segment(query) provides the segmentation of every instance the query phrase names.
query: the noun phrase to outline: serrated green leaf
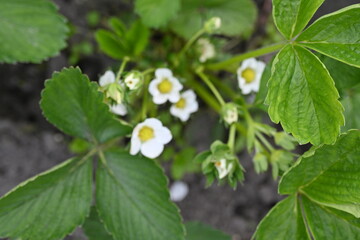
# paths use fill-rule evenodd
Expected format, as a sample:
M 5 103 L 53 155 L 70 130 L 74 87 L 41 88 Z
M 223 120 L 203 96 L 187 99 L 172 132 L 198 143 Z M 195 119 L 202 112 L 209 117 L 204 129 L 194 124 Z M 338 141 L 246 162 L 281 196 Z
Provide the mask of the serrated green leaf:
M 100 219 L 97 210 L 95 206 L 94 205 L 91 209 L 90 215 L 85 221 L 82 227 L 85 233 L 89 240 L 113 240 L 112 236 L 107 232 L 102 221 Z
M 334 143 L 339 135 L 340 128 L 344 123 L 343 112 L 343 108 L 340 102 L 338 101 L 339 95 L 331 77 L 326 69 L 316 56 L 309 51 L 301 47 L 291 45 L 287 45 L 279 52 L 274 61 L 272 71 L 272 75 L 268 83 L 269 88 L 266 102 L 269 106 L 268 112 L 273 122 L 277 123 L 281 122 L 285 131 L 292 133 L 295 138 L 301 143 L 305 143 L 310 142 L 315 145 Z
M 342 135 L 334 145 L 325 145 L 315 150 L 313 154 L 306 157 L 301 157 L 296 164 L 290 170 L 285 173 L 280 182 L 278 191 L 282 194 L 292 194 L 299 190 L 313 201 L 321 204 L 348 212 L 356 217 L 360 217 L 360 197 L 358 190 L 360 186 L 360 131 L 354 130 Z
M 358 86 L 348 90 L 345 92 L 347 93 L 341 101 L 345 109 L 344 116 L 345 114 L 345 125 L 342 130 L 346 131 L 350 129 L 360 129 L 360 85 L 358 85 Z
M 286 38 L 290 40 L 297 35 L 303 30 L 310 20 L 316 11 L 322 4 L 325 0 L 273 0 L 273 17 L 276 25 L 278 29 L 282 34 Z
M 360 219 L 356 218 L 353 216 L 345 212 L 319 205 L 311 201 L 307 197 L 302 197 L 302 201 L 304 208 L 309 228 L 314 239 L 318 239 L 320 240 L 324 239 L 328 240 L 351 239 L 360 239 Z
M 328 56 L 353 66 L 360 67 L 360 57 L 359 59 L 360 51 L 360 4 L 356 4 L 324 16 L 316 21 L 300 35 L 296 41 L 301 45 L 310 48 Z
M 158 240 L 177 240 L 184 239 L 184 230 L 178 210 L 173 203 L 170 202 L 167 187 L 167 180 L 162 171 L 152 160 L 137 156 L 133 156 L 121 151 L 112 150 L 105 153 L 102 162 L 106 161 L 106 167 L 103 163 L 97 170 L 96 189 L 96 202 L 100 217 L 103 221 L 107 229 L 111 232 L 115 239 L 135 239 Z
M 65 68 L 60 72 L 54 73 L 51 79 L 46 81 L 45 88 L 42 93 L 42 98 L 40 103 L 44 116 L 53 124 L 61 130 L 66 133 L 73 136 L 85 139 L 89 141 L 102 143 L 112 138 L 128 134 L 131 130 L 131 128 L 122 124 L 110 113 L 109 108 L 103 101 L 103 94 L 98 91 L 98 86 L 95 82 L 90 82 L 86 75 L 82 74 L 79 68 Z
M 174 18 L 179 10 L 181 6 L 181 0 L 135 0 L 135 12 L 141 16 L 142 20 L 147 26 L 156 28 L 164 26 L 168 23 L 168 21 Z
M 201 0 L 182 0 L 182 7 L 177 18 L 172 21 L 169 26 L 174 31 L 181 36 L 188 39 L 192 37 L 195 33 L 201 29 L 206 21 L 213 17 L 220 17 L 222 22 L 221 27 L 217 32 L 225 35 L 234 36 L 250 32 L 253 28 L 257 15 L 257 9 L 253 1 L 249 0 L 209 0 L 205 1 Z
M 341 62 L 321 54 L 320 59 L 324 64 L 335 82 L 336 87 L 338 90 L 341 96 L 343 97 L 343 92 L 359 84 L 360 84 L 360 68 L 357 68 Z
M 47 0 L 0 0 L 0 62 L 10 63 L 19 62 L 29 62 L 38 63 L 47 58 L 57 55 L 59 51 L 66 46 L 65 40 L 67 36 L 68 30 L 64 17 L 58 14 L 56 6 L 51 2 Z
M 57 166 L 52 169 L 26 181 L 0 199 L 0 237 L 17 237 L 30 240 L 46 239 L 50 240 L 55 239 L 62 239 L 84 221 L 89 212 L 92 198 L 92 161 L 87 159 L 85 163 L 80 164 L 81 159 L 74 158 L 67 161 L 62 164 Z
M 198 222 L 188 222 L 185 224 L 187 233 L 186 236 L 186 240 L 231 240 L 230 236 L 222 232 L 202 223 Z
M 128 51 L 126 47 L 120 40 L 116 35 L 109 31 L 105 30 L 98 30 L 95 35 L 96 40 L 98 43 L 101 50 L 106 54 L 111 57 L 115 59 L 122 59 L 126 56 L 128 55 Z
M 308 236 L 302 216 L 301 210 L 297 200 L 297 195 L 293 195 L 288 197 L 280 202 L 274 207 L 271 210 L 262 220 L 258 226 L 254 235 L 252 239 L 261 240 L 286 240 L 290 239 L 297 240 L 308 240 L 312 239 Z

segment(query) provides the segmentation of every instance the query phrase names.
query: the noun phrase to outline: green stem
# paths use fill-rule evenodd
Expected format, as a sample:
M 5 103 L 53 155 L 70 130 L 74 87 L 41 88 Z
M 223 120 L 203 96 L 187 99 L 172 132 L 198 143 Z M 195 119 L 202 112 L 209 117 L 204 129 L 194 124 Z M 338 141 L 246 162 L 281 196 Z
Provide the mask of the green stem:
M 255 132 L 255 134 L 262 143 L 267 147 L 270 152 L 273 152 L 275 150 L 271 145 L 264 137 L 261 133 L 257 132 Z
M 234 152 L 235 141 L 236 129 L 236 124 L 232 124 L 230 127 L 229 134 L 228 143 L 227 143 L 231 151 Z
M 217 99 L 221 106 L 225 105 L 225 102 L 218 90 L 216 88 L 206 75 L 200 70 L 197 70 L 196 72 L 198 76 L 202 79 L 212 92 Z
M 148 92 L 149 78 L 145 77 L 145 79 L 143 87 L 143 98 L 141 114 L 141 119 L 144 120 L 146 119 L 147 115 L 148 99 L 148 94 L 149 96 Z
M 130 59 L 129 57 L 124 57 L 121 65 L 117 74 L 116 78 L 116 82 L 118 82 L 120 79 L 121 75 L 123 72 L 127 63 Z
M 142 72 L 142 74 L 145 78 L 146 75 L 151 73 L 155 71 L 155 69 L 153 68 L 149 68 L 151 69 L 148 69 Z
M 183 55 L 191 46 L 201 35 L 205 33 L 205 29 L 203 28 L 201 29 L 191 37 L 191 38 L 186 44 L 180 52 L 180 55 Z
M 217 88 L 222 90 L 224 94 L 225 94 L 231 98 L 233 100 L 240 97 L 242 96 L 238 94 L 234 91 L 228 86 L 222 82 L 222 81 L 215 77 L 212 77 L 211 80 Z
M 227 60 L 217 63 L 205 65 L 207 69 L 216 70 L 220 70 L 225 69 L 230 65 L 237 63 L 238 63 L 249 58 L 262 56 L 281 49 L 282 47 L 286 45 L 286 43 L 281 43 L 269 46 L 245 53 L 235 56 Z
M 193 80 L 187 79 L 186 83 L 189 86 L 196 91 L 196 92 L 204 102 L 212 108 L 217 112 L 220 112 L 221 108 L 217 101 L 213 96 L 213 95 L 208 92 L 204 86 Z

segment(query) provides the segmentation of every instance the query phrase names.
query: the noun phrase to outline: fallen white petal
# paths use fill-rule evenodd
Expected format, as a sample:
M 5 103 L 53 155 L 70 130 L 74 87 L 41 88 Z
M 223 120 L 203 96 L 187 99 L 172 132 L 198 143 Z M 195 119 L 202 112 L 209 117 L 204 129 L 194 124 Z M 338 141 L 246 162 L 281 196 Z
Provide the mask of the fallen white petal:
M 188 195 L 189 189 L 187 184 L 181 181 L 177 181 L 173 183 L 170 188 L 170 198 L 172 201 L 177 202 L 181 201 Z

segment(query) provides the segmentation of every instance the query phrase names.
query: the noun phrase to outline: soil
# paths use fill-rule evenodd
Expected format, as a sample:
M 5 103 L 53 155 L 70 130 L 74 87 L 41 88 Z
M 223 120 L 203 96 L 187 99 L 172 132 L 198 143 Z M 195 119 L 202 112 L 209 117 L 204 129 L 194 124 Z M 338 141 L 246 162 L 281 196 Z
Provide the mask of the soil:
M 67 146 L 69 138 L 60 133 L 43 118 L 39 106 L 40 94 L 45 79 L 50 78 L 53 71 L 59 70 L 69 65 L 66 57 L 68 52 L 64 51 L 59 55 L 39 65 L 28 64 L 0 65 L 0 197 L 21 182 L 63 161 L 71 156 Z M 205 181 L 203 175 L 187 174 L 183 180 L 191 187 L 188 195 L 182 202 L 178 203 L 185 221 L 200 221 L 222 230 L 237 239 L 250 239 L 258 223 L 262 218 L 281 198 L 277 193 L 277 184 L 268 173 L 259 175 L 254 172 L 250 155 L 244 154 L 239 157 L 246 170 L 246 179 L 243 185 L 234 190 L 227 186 L 214 186 L 204 189 Z M 104 16 L 116 15 L 120 12 L 130 10 L 124 1 L 106 0 L 56 0 L 61 12 L 74 24 L 80 27 L 82 34 L 90 34 L 86 26 L 85 16 L 88 11 L 97 10 Z M 81 59 L 78 65 L 90 78 L 97 79 L 98 75 L 114 62 L 101 54 L 97 53 Z M 315 16 L 320 16 L 351 4 L 359 2 L 356 0 L 349 0 L 335 1 L 327 0 Z M 199 117 L 194 124 L 211 128 L 206 117 Z M 207 137 L 199 134 L 193 138 L 199 149 L 203 148 L 199 142 Z M 74 234 L 66 239 L 86 239 L 78 229 Z M 70 42 L 80 41 L 84 37 L 80 34 L 72 38 Z M 263 6 L 264 0 L 258 1 L 259 6 Z

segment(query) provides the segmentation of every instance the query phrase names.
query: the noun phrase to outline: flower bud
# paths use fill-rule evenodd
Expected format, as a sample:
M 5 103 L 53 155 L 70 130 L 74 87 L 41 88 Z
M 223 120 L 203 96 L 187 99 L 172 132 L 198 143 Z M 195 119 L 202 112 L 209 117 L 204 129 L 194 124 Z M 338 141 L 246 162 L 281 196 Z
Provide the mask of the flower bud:
M 130 90 L 134 90 L 139 89 L 142 83 L 142 74 L 140 72 L 136 71 L 132 71 L 126 75 L 124 80 L 125 84 Z
M 124 93 L 123 87 L 120 84 L 116 83 L 112 83 L 107 86 L 105 90 L 105 96 L 108 98 L 112 99 L 117 104 L 121 104 L 123 99 Z
M 234 103 L 228 103 L 224 105 L 221 111 L 221 113 L 222 117 L 225 122 L 226 123 L 230 125 L 238 121 L 238 108 L 236 104 Z
M 204 27 L 206 32 L 211 33 L 215 32 L 217 30 L 221 27 L 221 18 L 218 17 L 214 17 L 205 22 Z

